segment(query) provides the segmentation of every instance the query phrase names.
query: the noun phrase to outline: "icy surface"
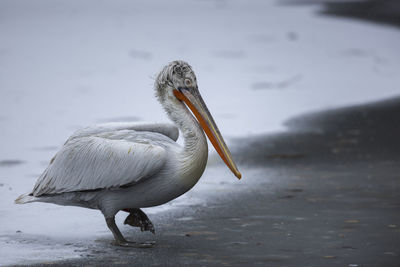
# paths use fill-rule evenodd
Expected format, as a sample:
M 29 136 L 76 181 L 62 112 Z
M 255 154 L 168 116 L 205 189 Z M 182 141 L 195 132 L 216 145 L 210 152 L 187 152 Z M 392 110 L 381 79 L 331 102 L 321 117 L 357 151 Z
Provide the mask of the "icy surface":
M 72 132 L 82 126 L 105 121 L 167 121 L 153 95 L 153 77 L 160 68 L 171 60 L 182 59 L 190 63 L 197 74 L 201 93 L 225 137 L 242 136 L 283 130 L 282 122 L 289 117 L 303 112 L 364 102 L 389 97 L 399 93 L 400 75 L 400 32 L 394 28 L 346 19 L 323 17 L 316 14 L 317 8 L 306 6 L 280 6 L 272 1 L 105 1 L 0 1 L 0 257 L 0 265 L 34 262 L 79 257 L 81 247 L 90 246 L 99 238 L 112 238 L 99 211 L 45 204 L 14 205 L 13 200 L 21 194 L 30 191 L 49 160 Z M 209 190 L 210 172 L 218 172 L 228 183 L 233 180 L 227 169 L 214 167 L 205 172 L 205 177 L 194 190 L 181 198 L 162 207 L 148 210 L 150 214 L 175 207 L 184 208 L 184 203 L 202 203 L 201 195 Z

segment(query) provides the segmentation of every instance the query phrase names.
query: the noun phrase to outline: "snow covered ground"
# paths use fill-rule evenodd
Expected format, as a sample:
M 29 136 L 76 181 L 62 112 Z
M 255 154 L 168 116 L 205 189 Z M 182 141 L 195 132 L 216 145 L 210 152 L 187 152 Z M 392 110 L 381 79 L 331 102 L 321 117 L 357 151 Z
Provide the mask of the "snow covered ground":
M 159 1 L 71 1 L 57 0 L 19 1 L 5 0 L 0 2 L 0 259 L 0 265 L 34 262 L 78 257 L 80 247 L 90 246 L 96 239 L 112 238 L 99 212 L 78 208 L 41 204 L 17 206 L 12 203 L 17 196 L 30 190 L 52 156 L 74 130 L 89 124 L 110 121 L 167 121 L 153 94 L 153 77 L 162 66 L 176 58 L 188 61 L 196 72 L 203 97 L 229 144 L 229 138 L 284 130 L 283 121 L 292 116 L 304 112 L 382 99 L 400 94 L 400 32 L 396 28 L 348 19 L 318 16 L 318 6 L 282 6 L 273 1 L 216 1 L 207 0 L 187 1 L 181 0 Z M 213 167 L 205 173 L 205 179 L 194 189 L 197 194 L 190 193 L 164 207 L 148 210 L 149 214 L 178 206 L 188 201 L 202 201 L 198 196 L 209 187 L 211 173 L 221 171 L 228 176 L 228 170 Z M 224 177 L 229 183 L 233 177 Z

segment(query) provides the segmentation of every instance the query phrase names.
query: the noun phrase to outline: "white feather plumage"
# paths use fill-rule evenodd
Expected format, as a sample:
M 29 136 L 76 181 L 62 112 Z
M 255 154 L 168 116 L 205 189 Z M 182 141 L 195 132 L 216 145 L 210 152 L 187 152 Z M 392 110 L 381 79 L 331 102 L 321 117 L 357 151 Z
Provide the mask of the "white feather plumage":
M 39 178 L 31 193 L 25 194 L 16 199 L 16 203 L 20 204 L 32 202 L 46 202 L 64 205 L 79 206 L 101 210 L 111 231 L 119 245 L 128 245 L 127 241 L 123 237 L 114 221 L 115 214 L 122 209 L 129 209 L 131 218 L 139 218 L 141 225 L 147 225 L 147 230 L 154 230 L 152 224 L 139 208 L 163 204 L 183 194 L 195 185 L 204 171 L 207 162 L 208 152 L 207 140 L 201 127 L 183 102 L 176 97 L 174 92 L 183 86 L 190 85 L 185 92 L 196 98 L 195 102 L 203 112 L 201 116 L 206 116 L 223 149 L 224 156 L 230 155 L 222 138 L 197 89 L 196 78 L 191 68 L 186 62 L 174 61 L 165 67 L 158 76 L 155 83 L 156 94 L 168 116 L 177 126 L 164 123 L 109 123 L 96 125 L 79 130 L 71 135 L 59 152 L 54 156 L 49 165 Z M 184 140 L 184 146 L 179 146 L 176 141 L 181 130 Z M 230 167 L 236 168 L 232 162 Z M 139 226 L 135 222 L 133 226 Z
M 66 142 L 62 149 L 58 152 L 37 182 L 32 193 L 36 197 L 48 194 L 56 194 L 69 192 L 93 190 L 114 188 L 134 184 L 144 178 L 149 177 L 158 172 L 165 162 L 166 156 L 166 152 L 164 148 L 158 145 L 152 140 L 145 138 L 147 132 L 142 133 L 131 130 L 120 130 L 122 131 L 107 132 L 81 137 L 76 137 L 71 139 Z M 159 133 L 159 139 L 164 141 L 169 137 L 164 137 Z M 153 138 L 156 135 L 152 133 Z

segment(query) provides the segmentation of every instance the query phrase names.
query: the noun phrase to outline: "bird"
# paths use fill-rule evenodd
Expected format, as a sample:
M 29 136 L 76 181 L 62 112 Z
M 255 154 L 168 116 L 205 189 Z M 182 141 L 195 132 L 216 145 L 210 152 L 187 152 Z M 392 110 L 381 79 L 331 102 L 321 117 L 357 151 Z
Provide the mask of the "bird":
M 196 76 L 191 66 L 185 61 L 177 60 L 165 65 L 156 77 L 154 87 L 156 97 L 162 106 L 166 114 L 173 123 L 157 123 L 115 122 L 98 124 L 81 129 L 73 133 L 50 161 L 48 166 L 39 177 L 31 192 L 21 195 L 14 202 L 18 204 L 42 202 L 68 206 L 76 206 L 100 210 L 104 216 L 106 223 L 114 238 L 114 245 L 130 247 L 152 247 L 155 242 L 140 243 L 126 240 L 115 223 L 115 215 L 122 210 L 130 213 L 124 223 L 155 234 L 154 225 L 141 209 L 161 205 L 174 199 L 191 189 L 199 180 L 205 169 L 208 157 L 208 147 L 206 135 L 224 162 L 239 180 L 241 175 L 225 142 L 213 118 L 199 92 Z M 183 145 L 178 144 L 179 131 L 183 137 Z

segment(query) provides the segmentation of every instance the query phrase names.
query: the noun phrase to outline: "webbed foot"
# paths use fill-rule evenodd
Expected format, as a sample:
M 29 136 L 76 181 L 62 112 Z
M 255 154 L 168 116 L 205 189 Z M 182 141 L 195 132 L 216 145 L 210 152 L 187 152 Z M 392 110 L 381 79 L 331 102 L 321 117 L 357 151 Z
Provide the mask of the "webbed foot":
M 134 227 L 140 227 L 141 231 L 149 231 L 155 234 L 155 232 L 154 225 L 143 211 L 139 209 L 129 209 L 130 214 L 127 217 L 124 222 L 124 224 L 126 224 L 130 225 Z

